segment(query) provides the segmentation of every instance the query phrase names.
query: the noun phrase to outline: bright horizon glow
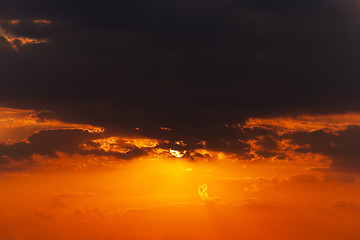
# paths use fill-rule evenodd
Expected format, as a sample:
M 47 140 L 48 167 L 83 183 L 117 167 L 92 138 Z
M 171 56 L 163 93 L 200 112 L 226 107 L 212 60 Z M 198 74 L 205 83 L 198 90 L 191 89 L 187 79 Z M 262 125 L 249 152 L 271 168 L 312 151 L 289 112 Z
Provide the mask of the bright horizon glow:
M 287 139 L 273 139 L 279 148 L 272 154 L 284 154 L 289 160 L 261 155 L 267 145 L 261 144 L 265 135 L 244 142 L 250 145 L 249 154 L 241 157 L 234 154 L 206 149 L 207 142 L 199 142 L 199 149 L 186 151 L 167 148 L 169 141 L 139 137 L 135 138 L 103 135 L 107 130 L 89 125 L 66 123 L 52 119 L 40 119 L 40 112 L 1 108 L 2 148 L 25 147 L 38 148 L 54 140 L 47 135 L 59 131 L 60 135 L 54 135 L 60 148 L 54 148 L 55 156 L 45 155 L 40 151 L 24 159 L 10 160 L 0 168 L 0 192 L 7 196 L 0 198 L 0 227 L 0 239 L 28 240 L 67 239 L 97 240 L 102 239 L 149 240 L 227 240 L 248 239 L 252 240 L 305 239 L 309 236 L 323 239 L 338 240 L 340 236 L 348 240 L 357 240 L 352 236 L 359 236 L 360 225 L 357 220 L 360 211 L 359 176 L 353 173 L 335 171 L 332 167 L 332 160 L 321 154 L 299 152 L 300 146 Z M 286 128 L 287 124 L 303 129 L 304 119 L 299 124 L 294 120 L 274 121 L 258 119 L 243 126 L 234 126 L 244 131 L 261 126 L 280 128 Z M 74 141 L 78 148 L 69 148 L 67 134 L 76 137 L 86 136 L 85 141 Z M 174 148 L 187 149 L 187 144 L 180 140 L 173 143 Z M 304 125 L 316 128 L 322 124 L 309 117 L 311 121 Z M 134 152 L 139 155 L 127 160 L 118 158 Z M 303 230 L 294 232 L 300 225 Z M 339 132 L 339 124 L 333 127 Z M 348 119 L 333 123 L 348 122 Z M 71 149 L 67 153 L 60 149 Z M 8 129 L 17 129 L 16 133 Z M 68 148 L 61 148 L 61 143 Z M 245 158 L 251 155 L 252 159 Z

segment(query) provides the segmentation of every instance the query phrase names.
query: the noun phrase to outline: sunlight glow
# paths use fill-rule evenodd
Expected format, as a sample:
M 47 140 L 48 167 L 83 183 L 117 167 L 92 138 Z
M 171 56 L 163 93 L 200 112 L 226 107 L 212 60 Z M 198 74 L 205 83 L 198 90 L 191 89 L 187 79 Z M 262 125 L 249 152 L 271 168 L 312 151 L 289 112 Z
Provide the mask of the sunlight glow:
M 187 151 L 181 151 L 170 149 L 170 154 L 175 157 L 177 158 L 181 158 L 184 157 Z

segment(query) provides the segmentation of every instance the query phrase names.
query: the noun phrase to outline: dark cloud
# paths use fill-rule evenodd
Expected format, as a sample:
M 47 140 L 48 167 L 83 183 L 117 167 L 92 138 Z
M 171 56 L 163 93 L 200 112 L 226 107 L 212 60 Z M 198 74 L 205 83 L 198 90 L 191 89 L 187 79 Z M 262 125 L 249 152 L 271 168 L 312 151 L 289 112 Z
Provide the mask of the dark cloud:
M 100 144 L 91 141 L 102 138 L 102 135 L 98 133 L 92 133 L 85 130 L 73 129 L 59 129 L 57 130 L 43 130 L 30 136 L 26 141 L 9 144 L 7 143 L 0 143 L 0 164 L 9 162 L 11 160 L 20 161 L 26 159 L 31 159 L 34 154 L 51 157 L 58 158 L 58 153 L 60 152 L 70 154 L 80 154 L 85 155 L 94 154 L 100 156 L 113 156 L 117 158 L 126 160 L 139 157 L 148 154 L 145 150 L 140 149 L 135 146 L 123 146 L 128 148 L 126 152 L 111 151 L 106 151 L 100 148 Z M 80 144 L 85 144 L 93 148 L 88 149 L 83 149 Z
M 359 203 L 354 202 L 350 201 L 347 201 L 339 200 L 333 202 L 332 206 L 339 209 L 349 211 L 358 211 L 360 208 Z
M 5 161 L 7 159 L 21 160 L 30 158 L 33 154 L 37 154 L 45 156 L 53 157 L 57 157 L 56 152 L 63 152 L 73 154 L 79 151 L 79 146 L 83 141 L 97 138 L 96 137 L 96 134 L 89 133 L 88 131 L 76 130 L 48 130 L 46 131 L 41 131 L 32 135 L 27 141 L 10 144 L 3 143 L 0 145 L 1 161 Z
M 45 212 L 34 210 L 34 213 L 39 220 L 44 221 L 49 221 L 54 220 L 55 217 L 51 214 Z
M 39 20 L 33 19 L 23 19 L 19 20 L 14 20 L 17 22 L 13 22 L 8 20 L 4 20 L 0 22 L 0 26 L 4 31 L 17 36 L 36 38 L 40 38 L 47 37 L 51 35 L 51 32 L 55 31 L 54 27 L 49 24 L 42 22 L 36 22 Z
M 351 174 L 345 173 L 338 173 L 334 172 L 336 173 L 328 173 L 325 175 L 324 176 L 324 180 L 328 182 L 338 183 L 347 184 L 351 184 L 356 182 L 357 180 L 355 176 Z
M 133 147 L 129 149 L 125 152 L 121 152 L 113 151 L 107 152 L 103 150 L 94 150 L 82 151 L 82 154 L 92 154 L 100 156 L 113 156 L 119 159 L 128 160 L 137 158 L 143 156 L 147 155 L 147 151 L 143 149 L 138 148 L 134 146 Z
M 309 152 L 312 153 L 319 153 L 324 155 L 328 157 L 332 160 L 331 168 L 335 170 L 354 172 L 360 172 L 360 150 L 359 146 L 360 138 L 360 126 L 351 126 L 343 130 L 335 133 L 331 132 L 326 132 L 322 130 L 311 132 L 299 132 L 295 133 L 290 136 L 292 142 L 301 146 L 297 151 L 305 153 Z
M 251 117 L 287 115 L 310 113 L 335 113 L 360 110 L 358 60 L 360 56 L 359 6 L 355 0 L 281 0 L 271 1 L 261 0 L 169 1 L 159 0 L 153 1 L 137 0 L 115 1 L 43 1 L 5 0 L 0 2 L 0 35 L 38 39 L 47 41 L 35 44 L 17 44 L 16 50 L 6 38 L 0 37 L 0 103 L 7 106 L 51 111 L 61 120 L 105 127 L 107 135 L 133 136 L 138 135 L 174 142 L 182 139 L 190 149 L 198 148 L 197 143 L 206 140 L 208 149 L 246 155 L 249 147 L 245 139 L 256 138 L 233 129 L 225 128 L 225 124 L 241 122 Z M 257 154 L 265 157 L 272 157 L 278 149 L 272 135 L 261 143 L 263 150 Z M 30 154 L 29 144 L 19 143 L 24 155 Z M 135 148 L 130 157 L 143 154 L 141 150 Z M 173 131 L 163 131 L 158 127 L 169 127 Z M 33 21 L 46 19 L 51 23 Z M 76 151 L 69 147 L 63 151 Z M 50 149 L 46 154 L 54 154 Z
M 319 181 L 314 175 L 310 174 L 302 174 L 300 175 L 295 175 L 290 177 L 289 181 L 293 183 L 298 183 L 313 184 L 318 182 Z
M 56 119 L 56 115 L 54 113 L 47 111 L 40 111 L 32 115 L 33 118 L 35 118 L 37 122 L 45 122 L 49 120 Z

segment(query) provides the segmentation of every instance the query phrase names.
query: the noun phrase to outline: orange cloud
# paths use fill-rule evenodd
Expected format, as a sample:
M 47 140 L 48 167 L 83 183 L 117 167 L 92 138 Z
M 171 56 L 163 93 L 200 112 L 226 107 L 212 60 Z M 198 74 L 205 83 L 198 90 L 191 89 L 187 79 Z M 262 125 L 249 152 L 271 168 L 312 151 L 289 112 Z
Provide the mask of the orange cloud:
M 317 115 L 312 116 L 310 115 L 305 115 L 294 117 L 263 118 L 251 118 L 242 125 L 238 124 L 237 126 L 241 128 L 256 128 L 254 127 L 269 129 L 273 130 L 273 129 L 277 130 L 279 134 L 283 134 L 288 132 L 299 131 L 314 131 L 322 129 L 322 130 L 334 132 L 341 130 L 343 130 L 352 125 L 360 125 L 360 113 L 347 113 L 345 114 Z
M 182 151 L 170 149 L 170 151 L 169 149 L 171 155 L 177 158 L 181 158 L 185 156 L 186 152 L 187 151 Z
M 57 120 L 52 116 L 52 113 L 46 111 L 28 110 L 8 108 L 0 107 L 0 141 L 6 141 L 11 142 L 20 141 L 28 137 L 37 131 L 42 130 L 67 129 L 78 129 L 85 130 L 89 132 L 95 132 L 99 133 L 104 131 L 104 129 L 100 127 L 93 126 L 85 124 L 80 124 L 68 123 Z
M 8 42 L 11 47 L 15 50 L 19 50 L 19 46 L 20 47 L 27 44 L 38 44 L 47 42 L 47 40 L 39 39 L 24 37 L 13 37 L 9 35 L 7 35 L 1 34 L 1 30 L 0 32 L 1 36 L 3 36 Z
M 109 162 L 107 158 L 124 159 L 132 159 L 146 156 L 154 159 L 162 157 L 166 159 L 170 156 L 195 160 L 199 162 L 213 161 L 231 164 L 238 162 L 268 162 L 274 164 L 279 164 L 283 162 L 291 162 L 311 168 L 328 168 L 334 165 L 334 158 L 337 162 L 342 156 L 330 156 L 331 148 L 339 144 L 338 138 L 343 136 L 348 142 L 355 138 L 347 135 L 352 131 L 358 130 L 349 127 L 360 125 L 360 114 L 351 113 L 343 115 L 315 116 L 303 116 L 291 118 L 251 119 L 243 125 L 227 126 L 233 133 L 233 139 L 222 138 L 197 141 L 193 143 L 180 140 L 161 140 L 139 136 L 134 138 L 118 136 L 112 136 L 100 127 L 83 124 L 68 123 L 57 120 L 55 114 L 45 111 L 15 109 L 2 107 L 0 111 L 0 137 L 2 153 L 1 158 L 3 163 L 20 164 L 11 162 L 12 158 L 17 160 L 24 159 L 41 159 L 46 162 L 42 157 L 58 157 L 64 154 L 92 155 L 98 157 L 97 162 Z M 329 143 L 329 151 L 325 149 L 318 149 L 321 144 L 321 138 L 308 136 L 306 134 L 317 134 L 316 131 L 324 131 L 324 140 Z M 65 140 L 59 144 L 53 138 L 65 139 L 65 135 L 70 138 L 78 136 L 76 141 Z M 96 166 L 92 163 L 87 163 L 83 166 Z M 48 146 L 46 150 L 40 146 Z M 71 142 L 75 146 L 68 146 Z M 59 146 L 52 146 L 48 144 L 54 144 Z
M 8 31 L 4 30 L 5 29 L 0 28 L 0 36 L 4 37 L 5 39 L 11 47 L 12 48 L 17 51 L 22 46 L 28 44 L 37 44 L 44 43 L 49 41 L 48 39 L 30 38 L 29 37 L 17 36 Z M 41 19 L 33 19 L 32 22 L 41 26 L 42 25 L 46 25 L 51 24 L 51 20 Z M 14 20 L 7 21 L 6 24 L 12 26 L 18 26 L 23 21 L 19 19 L 12 19 Z
M 33 22 L 41 24 L 49 24 L 52 22 L 50 20 L 42 19 L 37 19 L 33 20 Z

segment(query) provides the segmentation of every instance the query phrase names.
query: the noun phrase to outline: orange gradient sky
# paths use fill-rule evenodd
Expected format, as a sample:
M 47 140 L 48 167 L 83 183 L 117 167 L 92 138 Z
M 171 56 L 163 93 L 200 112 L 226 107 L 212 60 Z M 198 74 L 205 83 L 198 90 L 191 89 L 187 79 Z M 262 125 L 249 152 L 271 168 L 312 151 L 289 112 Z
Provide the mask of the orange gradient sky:
M 207 149 L 206 142 L 200 144 L 204 148 L 185 150 L 186 142 L 177 142 L 179 149 L 166 148 L 162 140 L 116 136 L 102 136 L 104 130 L 100 127 L 62 122 L 54 119 L 40 119 L 40 112 L 16 109 L 2 108 L 0 126 L 3 130 L 1 135 L 2 151 L 28 144 L 32 152 L 21 157 L 9 150 L 2 157 L 0 177 L 0 227 L 0 239 L 110 239 L 149 240 L 162 239 L 166 240 L 239 239 L 337 239 L 358 239 L 360 226 L 358 219 L 360 211 L 359 177 L 356 172 L 333 169 L 331 158 L 323 153 L 297 152 L 302 146 L 287 139 L 274 140 L 279 147 L 269 156 L 258 152 L 269 151 L 260 142 L 267 136 L 259 136 L 249 141 L 250 150 L 244 156 Z M 358 125 L 360 115 L 352 113 L 347 115 L 312 116 L 278 119 L 251 119 L 243 125 L 229 127 L 244 130 L 261 127 L 275 129 L 278 136 L 284 136 L 287 132 L 300 131 L 314 132 L 323 129 L 339 133 L 349 125 Z M 50 152 L 40 150 L 35 136 L 55 131 L 79 131 L 95 134 L 95 139 L 86 138 L 72 143 L 78 146 L 55 148 Z M 138 149 L 147 152 L 121 161 L 122 156 L 134 151 Z M 67 145 L 63 140 L 54 143 Z M 285 157 L 279 160 L 280 154 Z

